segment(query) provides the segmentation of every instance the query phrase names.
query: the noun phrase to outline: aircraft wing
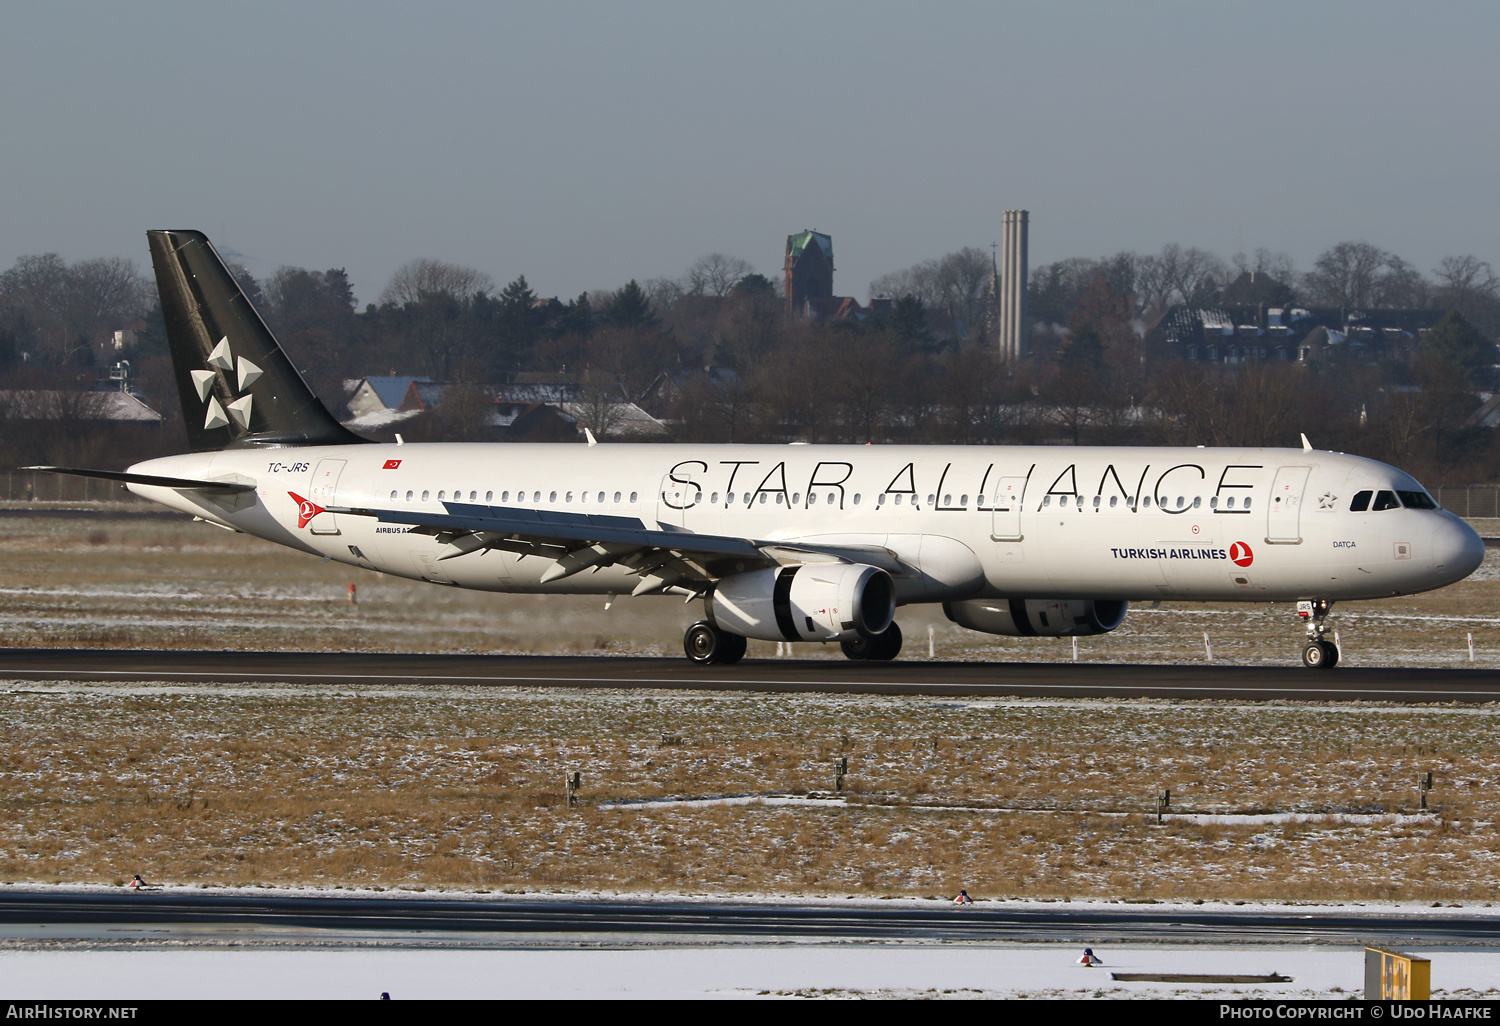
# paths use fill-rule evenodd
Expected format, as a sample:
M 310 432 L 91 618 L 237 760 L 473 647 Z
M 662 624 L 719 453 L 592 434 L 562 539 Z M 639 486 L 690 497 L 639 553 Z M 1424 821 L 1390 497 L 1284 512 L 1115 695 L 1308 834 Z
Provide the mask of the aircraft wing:
M 454 558 L 489 548 L 545 557 L 556 561 L 541 577 L 543 584 L 589 568 L 624 563 L 642 578 L 633 595 L 674 588 L 694 594 L 721 577 L 778 564 L 847 561 L 869 562 L 895 569 L 901 566 L 890 551 L 876 546 L 843 545 L 827 547 L 695 533 L 633 517 L 466 503 L 444 502 L 445 512 L 367 507 L 327 507 L 327 513 L 372 517 L 383 523 L 412 526 L 413 533 L 430 534 L 450 548 L 438 558 Z

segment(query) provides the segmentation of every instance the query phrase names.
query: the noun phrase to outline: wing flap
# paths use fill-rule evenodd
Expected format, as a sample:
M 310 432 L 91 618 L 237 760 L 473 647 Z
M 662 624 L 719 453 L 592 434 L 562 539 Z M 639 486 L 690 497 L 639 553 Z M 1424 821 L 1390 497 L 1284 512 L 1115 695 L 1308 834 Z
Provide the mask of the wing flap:
M 686 588 L 747 570 L 782 564 L 854 562 L 871 564 L 903 577 L 913 572 L 889 549 L 875 544 L 774 542 L 689 532 L 663 524 L 650 525 L 636 517 L 466 503 L 443 502 L 444 512 L 371 507 L 329 507 L 328 513 L 376 518 L 379 522 L 413 527 L 415 532 L 433 535 L 447 547 L 443 560 L 487 549 L 498 549 L 555 560 L 556 565 L 544 573 L 543 581 L 553 581 L 591 567 L 615 564 L 627 565 L 641 579 L 634 593 Z
M 766 558 L 755 543 L 746 539 L 648 527 L 640 518 L 458 503 L 443 503 L 447 512 L 351 507 L 330 507 L 328 512 L 373 517 L 383 523 L 402 524 L 438 532 L 509 535 L 539 542 L 562 544 L 570 548 L 582 543 L 593 544 L 617 543 L 634 547 L 693 553 L 716 557 L 734 557 L 762 560 Z

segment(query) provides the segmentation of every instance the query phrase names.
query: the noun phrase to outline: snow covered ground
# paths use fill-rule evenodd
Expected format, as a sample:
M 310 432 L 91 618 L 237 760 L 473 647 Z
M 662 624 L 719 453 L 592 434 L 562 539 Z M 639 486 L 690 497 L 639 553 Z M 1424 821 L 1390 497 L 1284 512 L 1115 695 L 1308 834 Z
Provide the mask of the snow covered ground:
M 1173 947 L 1095 948 L 1106 965 L 1088 970 L 1074 963 L 1081 949 L 1062 945 L 911 945 L 826 943 L 822 944 L 482 950 L 380 949 L 340 950 L 53 950 L 0 952 L 0 992 L 16 1000 L 279 999 L 373 999 L 388 991 L 393 999 L 494 998 L 932 997 L 999 997 L 1358 998 L 1363 978 L 1363 950 L 1320 947 L 1189 948 Z M 1430 951 L 1434 997 L 1498 997 L 1500 951 Z M 1109 972 L 1279 974 L 1295 978 L 1286 984 L 1202 985 L 1115 982 Z

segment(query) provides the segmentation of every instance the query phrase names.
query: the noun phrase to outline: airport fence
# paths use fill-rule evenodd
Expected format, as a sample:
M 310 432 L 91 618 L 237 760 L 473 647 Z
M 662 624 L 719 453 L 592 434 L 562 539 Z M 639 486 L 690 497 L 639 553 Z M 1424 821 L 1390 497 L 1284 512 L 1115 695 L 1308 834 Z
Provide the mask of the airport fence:
M 45 503 L 49 504 L 78 502 L 83 503 L 116 502 L 143 503 L 147 501 L 131 493 L 121 482 L 20 470 L 7 470 L 0 480 L 0 501 Z
M 1463 486 L 1441 486 L 1430 489 L 1433 497 L 1439 505 L 1464 519 L 1485 519 L 1500 518 L 1500 485 L 1484 484 Z

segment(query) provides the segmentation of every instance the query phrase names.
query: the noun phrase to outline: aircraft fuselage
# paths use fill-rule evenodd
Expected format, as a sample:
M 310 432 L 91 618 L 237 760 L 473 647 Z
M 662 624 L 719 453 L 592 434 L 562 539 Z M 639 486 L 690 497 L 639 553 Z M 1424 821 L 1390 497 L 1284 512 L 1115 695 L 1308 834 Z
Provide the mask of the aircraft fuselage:
M 1268 601 L 1372 599 L 1439 588 L 1468 576 L 1483 558 L 1483 542 L 1462 520 L 1443 510 L 1379 497 L 1426 494 L 1411 476 L 1373 460 L 1322 451 L 1224 448 L 573 444 L 424 443 L 231 449 L 150 460 L 130 468 L 135 473 L 255 483 L 255 491 L 224 497 L 133 483 L 136 494 L 245 533 L 382 573 L 474 589 L 504 592 L 621 593 L 640 579 L 623 565 L 608 565 L 541 583 L 553 560 L 496 549 L 457 552 L 450 540 L 372 517 L 327 511 L 353 507 L 438 512 L 454 501 L 486 507 L 634 517 L 653 529 L 789 543 L 884 548 L 897 560 L 896 597 L 901 604 L 983 598 Z M 1366 492 L 1363 512 L 1350 508 Z

